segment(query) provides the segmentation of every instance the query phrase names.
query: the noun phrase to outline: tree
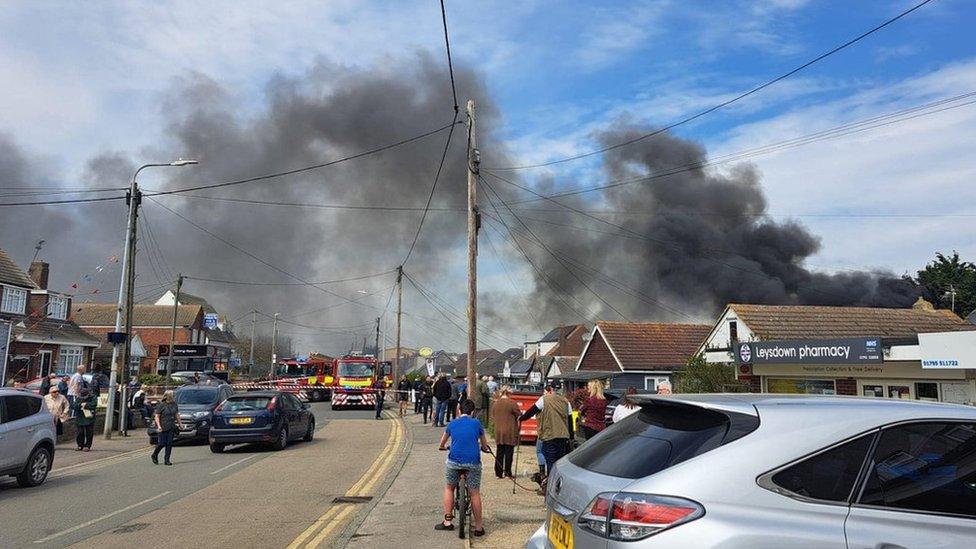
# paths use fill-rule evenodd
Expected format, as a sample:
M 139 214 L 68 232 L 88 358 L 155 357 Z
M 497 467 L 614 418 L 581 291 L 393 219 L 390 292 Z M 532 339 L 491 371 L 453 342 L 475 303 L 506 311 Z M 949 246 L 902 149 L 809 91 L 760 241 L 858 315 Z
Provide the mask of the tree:
M 746 386 L 735 378 L 735 366 L 722 363 L 708 363 L 703 356 L 699 355 L 689 359 L 684 369 L 675 374 L 675 392 L 682 393 L 711 393 L 734 392 L 746 392 Z
M 938 308 L 949 309 L 952 305 L 951 289 L 955 291 L 955 312 L 964 317 L 976 309 L 976 265 L 970 262 L 960 260 L 958 252 L 954 252 L 950 257 L 937 252 L 935 261 L 931 262 L 922 270 L 918 271 L 915 281 L 921 287 L 924 297 L 931 302 Z

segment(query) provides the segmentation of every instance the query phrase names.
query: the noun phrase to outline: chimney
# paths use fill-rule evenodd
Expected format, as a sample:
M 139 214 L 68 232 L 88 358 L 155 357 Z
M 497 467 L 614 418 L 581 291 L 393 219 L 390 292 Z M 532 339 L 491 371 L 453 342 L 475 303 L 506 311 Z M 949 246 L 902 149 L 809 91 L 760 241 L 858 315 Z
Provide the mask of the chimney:
M 49 269 L 49 264 L 42 261 L 35 261 L 30 264 L 28 275 L 40 289 L 44 290 L 48 289 Z

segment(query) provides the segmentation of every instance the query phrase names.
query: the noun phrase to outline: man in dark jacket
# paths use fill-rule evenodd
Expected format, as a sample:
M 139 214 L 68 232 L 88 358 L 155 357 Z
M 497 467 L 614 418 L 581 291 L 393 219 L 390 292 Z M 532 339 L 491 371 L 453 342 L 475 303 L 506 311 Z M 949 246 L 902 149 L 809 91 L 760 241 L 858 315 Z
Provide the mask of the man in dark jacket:
M 445 415 L 448 411 L 448 404 L 452 394 L 452 388 L 450 383 L 444 374 L 440 374 L 433 386 L 433 395 L 436 400 L 436 409 L 434 421 L 435 426 L 443 427 L 445 424 Z

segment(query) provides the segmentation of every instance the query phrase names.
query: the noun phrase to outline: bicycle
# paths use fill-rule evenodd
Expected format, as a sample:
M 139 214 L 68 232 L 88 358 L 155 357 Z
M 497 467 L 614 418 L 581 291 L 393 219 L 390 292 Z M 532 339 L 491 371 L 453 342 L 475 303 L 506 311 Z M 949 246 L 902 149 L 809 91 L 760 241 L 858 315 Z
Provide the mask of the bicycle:
M 463 469 L 459 471 L 459 479 L 457 484 L 454 489 L 454 500 L 453 509 L 458 520 L 458 533 L 459 539 L 474 538 L 473 514 L 470 502 L 470 496 L 466 486 L 468 469 Z M 442 447 L 438 449 L 442 451 L 447 451 L 449 447 Z M 483 448 L 483 453 L 491 453 L 490 450 L 486 452 Z M 466 533 L 466 525 L 469 531 Z

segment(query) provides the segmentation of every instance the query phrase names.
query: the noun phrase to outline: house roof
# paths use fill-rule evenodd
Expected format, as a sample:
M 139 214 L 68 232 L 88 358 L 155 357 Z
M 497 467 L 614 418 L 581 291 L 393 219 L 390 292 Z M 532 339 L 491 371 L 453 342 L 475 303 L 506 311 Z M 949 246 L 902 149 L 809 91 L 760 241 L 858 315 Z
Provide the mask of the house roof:
M 966 318 L 966 321 L 972 324 L 976 325 L 976 310 L 972 310 Z
M 579 324 L 572 325 L 560 326 L 551 330 L 537 342 L 557 342 L 562 338 L 568 337 L 576 330 L 581 328 L 585 330 L 586 326 Z
M 72 305 L 73 320 L 81 327 L 115 326 L 116 305 L 112 304 L 88 303 Z M 172 325 L 174 307 L 165 305 L 135 304 L 133 311 L 133 326 L 159 326 L 163 327 Z M 201 305 L 181 305 L 178 307 L 177 320 L 177 326 L 188 326 L 193 324 L 201 311 Z
M 204 298 L 180 291 L 179 302 L 182 305 L 198 305 L 202 307 L 205 313 L 217 313 L 216 309 Z
M 217 344 L 232 345 L 239 342 L 238 338 L 231 332 L 217 328 L 211 328 L 206 330 L 206 334 L 211 344 Z
M 533 363 L 530 359 L 520 359 L 514 362 L 510 362 L 510 372 L 513 374 L 519 374 L 523 375 L 528 373 L 532 369 Z
M 478 375 L 482 375 L 480 368 L 488 361 L 503 356 L 502 352 L 492 348 L 488 349 L 483 349 L 476 351 L 475 355 L 476 363 L 475 368 Z M 460 355 L 454 366 L 455 373 L 464 374 L 467 368 L 467 353 Z
M 4 250 L 0 249 L 0 283 L 32 289 L 37 289 L 37 285 L 30 278 L 6 253 Z
M 883 337 L 913 337 L 920 333 L 972 330 L 976 327 L 948 310 L 919 307 L 913 308 L 882 308 L 823 306 L 730 304 L 729 307 L 744 324 L 761 340 L 804 339 L 821 339 L 868 336 Z
M 13 326 L 12 333 L 12 338 L 23 342 L 59 344 L 93 347 L 97 347 L 101 341 L 83 330 L 74 322 L 52 318 L 43 318 L 39 319 L 21 315 L 14 315 L 9 318 Z
M 668 370 L 683 366 L 688 359 L 696 355 L 699 347 L 712 329 L 709 325 L 665 323 L 634 323 L 599 321 L 597 327 L 623 370 Z

